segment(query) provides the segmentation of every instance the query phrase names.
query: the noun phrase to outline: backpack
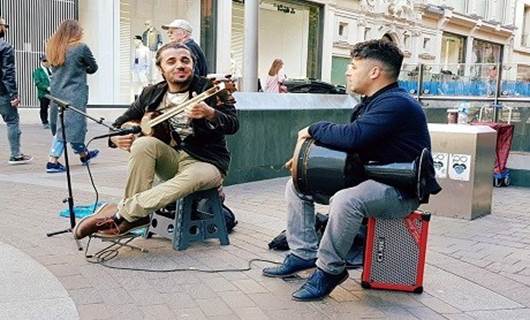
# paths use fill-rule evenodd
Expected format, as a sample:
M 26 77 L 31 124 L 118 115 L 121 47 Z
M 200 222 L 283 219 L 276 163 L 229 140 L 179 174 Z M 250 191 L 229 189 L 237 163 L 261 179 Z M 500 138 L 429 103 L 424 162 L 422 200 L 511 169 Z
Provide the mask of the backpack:
M 269 249 L 280 251 L 290 250 L 286 238 L 286 230 L 282 230 L 279 235 L 274 238 L 268 245 Z M 317 213 L 315 223 L 315 229 L 320 240 L 327 224 L 328 216 L 324 214 Z
M 226 228 L 228 233 L 231 233 L 233 229 L 238 223 L 238 221 L 236 219 L 234 214 L 230 208 L 228 208 L 223 202 L 222 207 L 222 209 L 225 221 Z
M 222 188 L 222 186 L 221 185 L 218 189 L 220 201 L 221 201 L 223 216 L 224 216 L 226 228 L 228 233 L 231 233 L 233 229 L 238 223 L 234 214 L 232 210 L 225 205 L 224 202 L 226 197 L 224 192 Z

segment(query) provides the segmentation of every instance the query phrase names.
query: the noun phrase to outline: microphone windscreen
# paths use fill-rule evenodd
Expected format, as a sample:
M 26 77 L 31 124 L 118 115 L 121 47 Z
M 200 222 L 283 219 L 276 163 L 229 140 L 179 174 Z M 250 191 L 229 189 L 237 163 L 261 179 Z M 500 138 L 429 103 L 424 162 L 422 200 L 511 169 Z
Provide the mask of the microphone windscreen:
M 133 132 L 133 134 L 140 133 L 142 131 L 140 126 L 134 126 L 130 128 L 132 134 Z

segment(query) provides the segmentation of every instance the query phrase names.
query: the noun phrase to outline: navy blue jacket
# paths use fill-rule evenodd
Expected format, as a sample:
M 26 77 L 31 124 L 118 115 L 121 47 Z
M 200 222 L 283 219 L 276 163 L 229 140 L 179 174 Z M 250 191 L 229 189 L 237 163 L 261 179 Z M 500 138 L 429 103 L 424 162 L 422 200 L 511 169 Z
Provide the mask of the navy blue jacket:
M 354 108 L 350 123 L 344 124 L 339 124 L 328 122 L 317 122 L 309 127 L 309 133 L 316 141 L 330 148 L 351 153 L 357 153 L 364 163 L 375 161 L 383 164 L 401 162 L 412 162 L 418 157 L 424 148 L 431 149 L 430 137 L 427 125 L 426 117 L 419 103 L 403 89 L 398 87 L 397 82 L 383 88 L 370 97 L 365 98 Z M 440 188 L 434 179 L 434 169 L 430 168 L 431 183 L 428 189 L 434 191 Z

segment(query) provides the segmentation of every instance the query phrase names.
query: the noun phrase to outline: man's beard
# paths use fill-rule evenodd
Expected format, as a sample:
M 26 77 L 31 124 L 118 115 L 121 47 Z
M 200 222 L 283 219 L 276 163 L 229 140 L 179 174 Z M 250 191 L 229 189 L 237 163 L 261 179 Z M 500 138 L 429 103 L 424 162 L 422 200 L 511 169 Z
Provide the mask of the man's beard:
M 4 30 L 0 30 L 0 38 L 4 38 L 5 34 Z

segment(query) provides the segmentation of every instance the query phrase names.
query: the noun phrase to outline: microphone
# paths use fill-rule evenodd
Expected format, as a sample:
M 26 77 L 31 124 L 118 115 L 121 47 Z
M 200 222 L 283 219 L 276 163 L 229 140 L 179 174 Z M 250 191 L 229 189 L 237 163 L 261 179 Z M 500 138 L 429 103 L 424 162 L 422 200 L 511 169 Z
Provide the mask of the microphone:
M 61 106 L 61 107 L 66 108 L 71 105 L 70 104 L 70 103 L 66 101 L 60 99 L 49 94 L 46 94 L 44 97 L 56 103 Z
M 106 134 L 93 137 L 92 140 L 96 139 L 105 138 L 122 135 L 135 134 L 139 133 L 142 131 L 140 126 L 134 126 L 129 128 L 123 129 L 119 129 L 113 132 L 108 133 Z

